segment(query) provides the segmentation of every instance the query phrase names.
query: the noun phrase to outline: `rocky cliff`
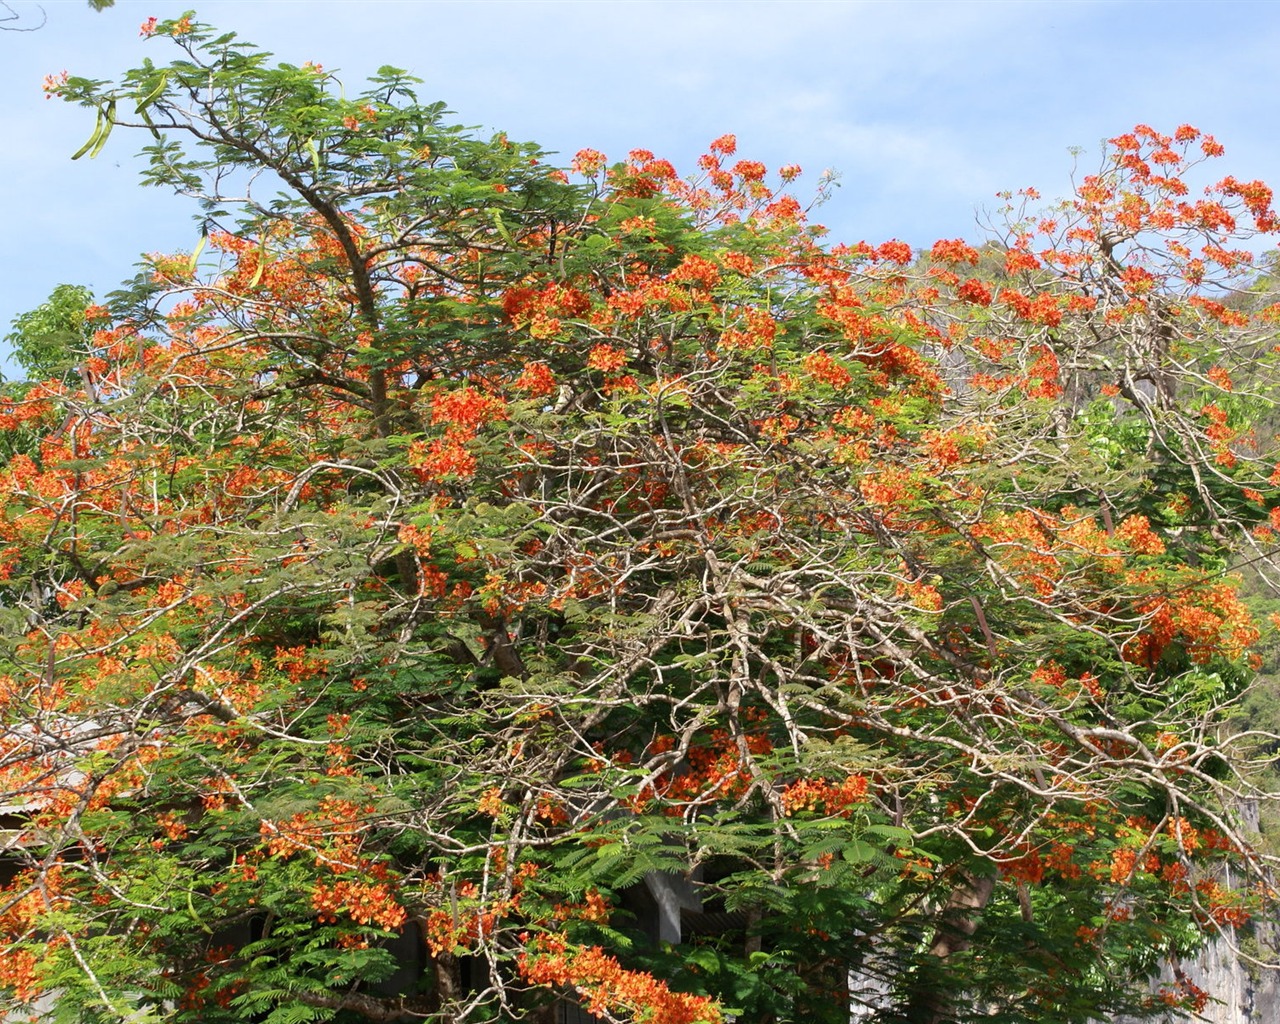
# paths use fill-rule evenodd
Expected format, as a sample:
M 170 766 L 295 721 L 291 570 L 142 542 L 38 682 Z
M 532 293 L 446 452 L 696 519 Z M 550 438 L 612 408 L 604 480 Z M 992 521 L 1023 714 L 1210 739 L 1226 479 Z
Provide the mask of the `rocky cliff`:
M 1183 962 L 1183 975 L 1191 982 L 1208 993 L 1211 999 L 1199 1019 L 1207 1024 L 1280 1024 L 1280 970 L 1259 968 L 1244 961 L 1228 941 L 1215 941 L 1206 947 L 1196 959 Z M 1167 967 L 1155 982 L 1156 986 L 1174 981 L 1172 970 Z M 1128 1018 L 1115 1020 L 1112 1024 L 1134 1024 Z

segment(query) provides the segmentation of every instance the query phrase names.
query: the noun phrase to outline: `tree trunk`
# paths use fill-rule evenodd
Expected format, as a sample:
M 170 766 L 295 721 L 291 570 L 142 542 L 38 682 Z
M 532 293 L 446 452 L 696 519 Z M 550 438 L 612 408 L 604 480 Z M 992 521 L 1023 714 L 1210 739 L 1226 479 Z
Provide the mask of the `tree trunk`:
M 981 911 L 988 903 L 994 891 L 996 875 L 969 877 L 954 890 L 940 913 L 936 933 L 924 962 L 920 965 L 905 1007 L 905 1019 L 912 1024 L 944 1024 L 953 1019 L 955 982 L 945 968 L 945 959 L 968 948 L 980 921 Z

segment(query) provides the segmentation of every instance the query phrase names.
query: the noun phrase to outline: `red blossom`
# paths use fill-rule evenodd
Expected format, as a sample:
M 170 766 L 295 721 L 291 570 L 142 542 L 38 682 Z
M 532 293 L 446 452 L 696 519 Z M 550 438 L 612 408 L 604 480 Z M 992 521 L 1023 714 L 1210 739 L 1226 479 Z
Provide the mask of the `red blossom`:
M 733 155 L 736 150 L 736 136 L 732 134 L 726 134 L 717 138 L 709 145 L 709 149 L 712 153 L 716 153 L 727 156 Z
M 987 306 L 992 302 L 992 295 L 989 287 L 984 283 L 976 279 L 969 279 L 959 286 L 956 293 L 959 299 L 976 305 Z
M 903 265 L 910 263 L 914 257 L 911 247 L 906 243 L 895 239 L 881 244 L 875 251 L 876 259 L 891 261 Z
M 606 162 L 606 156 L 597 150 L 591 149 L 583 149 L 578 151 L 571 163 L 571 168 L 574 173 L 587 177 L 594 177 L 604 166 Z
M 589 353 L 586 365 L 592 369 L 608 372 L 618 371 L 627 365 L 627 356 L 625 350 L 603 343 L 594 346 Z

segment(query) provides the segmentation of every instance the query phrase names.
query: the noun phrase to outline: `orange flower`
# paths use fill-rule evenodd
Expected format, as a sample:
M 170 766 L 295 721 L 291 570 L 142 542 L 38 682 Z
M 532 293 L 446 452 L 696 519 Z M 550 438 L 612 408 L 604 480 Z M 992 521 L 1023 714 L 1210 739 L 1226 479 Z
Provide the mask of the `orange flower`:
M 545 363 L 537 362 L 526 364 L 521 374 L 512 385 L 514 389 L 524 392 L 534 397 L 539 397 L 549 395 L 555 392 L 557 387 L 555 378 L 552 372 Z
M 709 144 L 709 150 L 714 153 L 718 153 L 727 156 L 733 155 L 736 150 L 736 136 L 733 134 L 724 134 Z
M 612 372 L 622 369 L 627 363 L 627 356 L 625 350 L 603 343 L 594 346 L 588 355 L 587 364 L 589 368 L 607 372 Z
M 1221 367 L 1215 366 L 1209 370 L 1207 375 L 1210 381 L 1223 390 L 1229 392 L 1233 390 L 1233 382 L 1228 372 Z
M 875 255 L 877 259 L 889 261 L 904 265 L 910 263 L 914 257 L 911 247 L 907 243 L 897 240 L 891 240 L 884 243 L 875 250 Z
M 64 70 L 56 74 L 46 75 L 43 80 L 42 89 L 46 95 L 45 99 L 50 99 L 56 93 L 67 83 L 69 76 L 69 72 Z M 88 311 L 86 309 L 86 319 L 90 319 Z M 92 308 L 102 308 L 100 307 L 89 307 Z
M 818 352 L 807 355 L 802 361 L 805 370 L 815 380 L 838 390 L 848 386 L 852 380 L 852 374 L 844 367 L 838 363 L 826 352 Z
M 597 150 L 591 149 L 583 149 L 578 151 L 570 165 L 573 172 L 586 177 L 594 177 L 606 163 L 606 156 Z
M 432 402 L 432 424 L 448 424 L 466 429 L 473 430 L 486 423 L 505 418 L 507 405 L 500 397 L 487 395 L 470 386 L 436 395 Z
M 989 288 L 982 282 L 972 278 L 967 280 L 957 288 L 957 297 L 963 301 L 977 305 L 986 306 L 990 305 L 992 301 L 992 294 Z
M 971 265 L 976 265 L 979 259 L 979 254 L 975 249 L 960 239 L 940 240 L 934 243 L 930 251 L 930 255 L 932 259 L 943 262 L 964 263 Z

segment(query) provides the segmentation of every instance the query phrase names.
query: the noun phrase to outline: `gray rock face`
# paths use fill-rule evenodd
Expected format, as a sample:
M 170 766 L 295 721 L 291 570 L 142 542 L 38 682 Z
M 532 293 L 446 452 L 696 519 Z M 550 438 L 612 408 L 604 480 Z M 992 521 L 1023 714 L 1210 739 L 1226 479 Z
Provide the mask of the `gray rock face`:
M 1255 967 L 1242 960 L 1226 941 L 1216 941 L 1207 945 L 1197 958 L 1183 962 L 1182 969 L 1185 978 L 1209 994 L 1211 1001 L 1197 1020 L 1210 1024 L 1280 1024 L 1280 971 Z M 1175 983 L 1172 969 L 1166 967 L 1154 982 L 1153 987 Z M 1134 1024 L 1129 1018 L 1117 1018 L 1112 1024 Z

